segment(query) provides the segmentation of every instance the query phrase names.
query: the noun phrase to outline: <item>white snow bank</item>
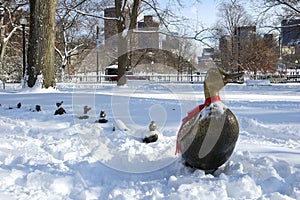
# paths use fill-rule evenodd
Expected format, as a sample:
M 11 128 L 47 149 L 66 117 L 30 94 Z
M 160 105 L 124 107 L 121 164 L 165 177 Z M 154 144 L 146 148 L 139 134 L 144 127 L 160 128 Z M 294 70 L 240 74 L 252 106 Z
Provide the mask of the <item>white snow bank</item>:
M 267 86 L 271 85 L 270 80 L 266 79 L 268 80 L 247 80 L 246 83 L 247 86 Z

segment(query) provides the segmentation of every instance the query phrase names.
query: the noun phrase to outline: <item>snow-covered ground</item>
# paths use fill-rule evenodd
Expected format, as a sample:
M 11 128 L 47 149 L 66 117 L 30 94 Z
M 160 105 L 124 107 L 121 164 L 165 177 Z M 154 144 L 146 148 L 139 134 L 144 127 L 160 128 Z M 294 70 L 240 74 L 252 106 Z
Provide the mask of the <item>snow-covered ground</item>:
M 287 84 L 266 86 L 227 85 L 222 91 L 221 98 L 237 117 L 240 127 L 240 135 L 234 152 L 230 159 L 212 175 L 185 167 L 180 155 L 175 155 L 176 135 L 182 119 L 186 113 L 204 100 L 203 85 L 166 84 L 162 85 L 143 82 L 130 82 L 124 87 L 117 87 L 113 85 L 82 85 L 62 84 L 58 85 L 58 90 L 23 90 L 14 85 L 7 85 L 7 90 L 0 90 L 0 199 L 141 199 L 300 199 L 300 85 Z M 159 138 L 156 143 L 147 144 L 141 143 L 141 138 L 148 134 L 147 127 L 152 119 L 157 123 Z M 99 117 L 100 110 L 105 110 L 108 121 L 106 124 L 94 123 Z M 67 112 L 63 115 L 53 115 L 57 108 L 55 104 L 63 100 L 62 106 Z M 83 116 L 83 108 L 86 105 L 92 108 L 87 119 L 80 120 L 78 116 Z M 38 103 L 41 107 L 42 112 L 33 112 Z M 15 108 L 20 101 L 22 105 L 20 109 Z M 127 131 L 119 124 L 121 120 Z

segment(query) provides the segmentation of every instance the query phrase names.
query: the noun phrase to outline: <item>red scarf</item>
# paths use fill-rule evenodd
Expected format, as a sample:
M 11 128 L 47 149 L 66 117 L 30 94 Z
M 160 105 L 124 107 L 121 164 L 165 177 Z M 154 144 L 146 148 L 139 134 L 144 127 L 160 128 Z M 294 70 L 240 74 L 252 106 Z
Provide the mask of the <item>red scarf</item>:
M 182 123 L 177 135 L 176 147 L 176 151 L 175 155 L 181 151 L 180 149 L 179 140 L 178 140 L 180 133 L 181 135 L 181 130 L 186 123 L 193 117 L 199 113 L 205 106 L 209 105 L 214 102 L 221 101 L 220 96 L 215 96 L 207 98 L 206 97 L 204 104 L 203 104 L 196 106 L 193 110 L 189 111 L 187 116 L 186 117 L 182 119 Z

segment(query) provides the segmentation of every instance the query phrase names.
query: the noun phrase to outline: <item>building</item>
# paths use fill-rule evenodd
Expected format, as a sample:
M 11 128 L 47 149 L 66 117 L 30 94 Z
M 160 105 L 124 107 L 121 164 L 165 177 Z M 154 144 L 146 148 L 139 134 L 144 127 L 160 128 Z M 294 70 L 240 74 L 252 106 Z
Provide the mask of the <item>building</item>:
M 249 40 L 252 35 L 256 33 L 256 27 L 254 26 L 243 26 L 241 27 L 237 27 L 235 30 L 233 35 L 225 35 L 220 38 L 219 43 L 219 48 L 220 52 L 219 57 L 220 62 L 219 65 L 220 65 L 227 70 L 239 71 L 240 61 L 240 56 L 243 50 L 243 42 Z
M 134 30 L 134 36 L 132 37 L 135 37 L 137 41 L 137 48 L 140 49 L 150 48 L 154 49 L 158 49 L 159 47 L 159 31 L 158 33 L 159 24 L 153 20 L 153 16 L 149 15 L 145 15 L 147 16 L 144 16 L 143 21 L 138 22 L 137 28 L 138 29 Z
M 280 40 L 281 46 L 280 51 L 280 56 L 282 63 L 283 67 L 289 69 L 300 69 L 299 63 L 300 59 L 300 19 L 295 19 L 293 20 L 282 20 L 281 25 L 281 31 Z M 297 71 L 298 75 L 300 75 L 299 71 Z
M 188 68 L 191 68 L 187 62 L 189 59 L 182 58 L 179 54 L 180 39 L 178 37 L 178 33 L 174 33 L 169 35 L 162 35 L 159 31 L 159 24 L 152 15 L 147 15 L 143 16 L 141 15 L 138 22 L 129 39 L 127 47 L 128 62 L 127 69 L 137 72 L 160 73 L 172 73 L 180 68 L 182 71 L 186 72 Z M 116 20 L 110 19 L 105 19 L 104 27 L 105 43 L 105 55 L 111 64 L 115 64 L 119 52 L 117 51 L 118 45 L 118 37 L 113 37 L 118 34 Z M 105 9 L 104 14 L 106 18 L 116 18 L 115 7 Z M 126 27 L 128 27 L 130 18 L 129 19 L 129 14 L 126 18 Z M 176 66 L 180 64 L 180 67 Z
M 214 52 L 214 48 L 204 48 L 202 52 L 202 56 L 200 57 L 198 57 L 198 64 L 199 62 L 208 61 L 212 61 L 213 56 L 215 51 Z
M 134 32 L 134 43 L 131 43 L 131 45 L 134 45 L 134 48 L 145 48 L 149 47 L 154 48 L 159 48 L 159 35 L 158 31 L 159 23 L 158 23 L 153 20 L 153 16 L 149 15 L 145 15 L 147 16 L 144 16 L 143 20 L 137 23 L 137 27 L 136 28 L 133 32 Z M 104 31 L 105 41 L 109 40 L 115 40 L 112 37 L 118 34 L 117 25 L 117 24 L 116 20 L 110 19 L 109 18 L 115 18 L 116 16 L 115 9 L 116 8 L 112 7 L 104 10 L 104 17 L 105 17 L 109 19 L 105 19 L 104 26 Z M 129 23 L 129 15 L 128 14 L 125 18 L 127 26 Z
M 171 35 L 167 35 L 165 39 L 163 40 L 162 41 L 162 47 L 164 50 L 168 50 L 169 51 L 174 52 L 178 51 L 179 47 L 179 45 L 180 41 L 179 43 L 178 33 L 176 32 L 172 32 Z
M 145 15 L 147 16 L 144 16 L 143 20 L 137 23 L 137 27 L 136 28 L 133 32 L 134 34 L 133 39 L 130 44 L 131 45 L 135 48 L 159 48 L 159 35 L 158 31 L 159 23 L 158 23 L 153 20 L 153 16 L 149 15 Z M 106 17 L 104 24 L 104 31 L 105 41 L 110 40 L 110 44 L 111 44 L 116 47 L 117 43 L 117 37 L 115 37 L 118 33 L 116 20 L 110 19 L 108 18 L 115 18 L 116 16 L 115 9 L 116 8 L 112 7 L 104 10 L 104 17 Z M 125 21 L 127 27 L 128 26 L 130 18 L 129 19 L 129 14 L 125 16 L 126 23 Z
M 213 59 L 215 52 L 214 48 L 204 48 L 200 57 L 198 57 L 198 62 L 195 70 L 197 71 L 195 72 L 206 72 L 209 68 L 217 66 L 215 65 L 215 61 Z
M 235 29 L 235 33 L 234 34 L 237 39 L 238 40 L 244 38 L 249 38 L 252 34 L 256 33 L 256 26 L 241 26 L 243 27 L 238 27 Z
M 282 46 L 291 46 L 295 44 L 300 44 L 300 19 L 296 19 L 294 20 L 282 20 L 281 25 L 281 42 Z

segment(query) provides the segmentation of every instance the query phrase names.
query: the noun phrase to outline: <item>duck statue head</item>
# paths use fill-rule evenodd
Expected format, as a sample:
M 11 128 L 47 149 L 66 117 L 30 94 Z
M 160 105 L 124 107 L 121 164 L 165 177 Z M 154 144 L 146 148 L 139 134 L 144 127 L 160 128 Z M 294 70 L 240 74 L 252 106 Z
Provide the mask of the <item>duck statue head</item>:
M 234 73 L 230 74 L 224 71 L 223 69 L 219 68 L 212 68 L 207 71 L 207 72 L 204 83 L 204 92 L 206 100 L 208 97 L 219 96 L 219 92 L 226 84 L 231 83 L 244 83 L 239 81 L 233 80 L 240 77 L 244 75 L 244 73 Z
M 228 73 L 219 68 L 212 68 L 207 71 L 204 83 L 204 87 L 205 103 L 200 105 L 199 105 L 189 112 L 187 116 L 182 120 L 182 124 L 178 132 L 176 153 L 180 152 L 187 165 L 207 171 L 214 171 L 228 160 L 233 151 L 239 135 L 239 126 L 236 118 L 229 108 L 226 107 L 222 102 L 219 96 L 220 91 L 227 83 L 243 83 L 235 80 L 235 79 L 243 76 L 243 73 Z

